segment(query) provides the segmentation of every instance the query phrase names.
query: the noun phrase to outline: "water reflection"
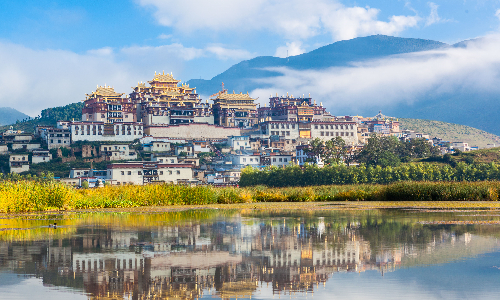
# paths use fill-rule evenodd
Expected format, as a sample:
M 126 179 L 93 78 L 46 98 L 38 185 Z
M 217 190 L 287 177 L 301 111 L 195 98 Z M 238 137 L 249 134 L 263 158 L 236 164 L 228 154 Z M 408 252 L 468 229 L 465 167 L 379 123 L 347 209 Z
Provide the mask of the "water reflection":
M 323 286 L 338 273 L 376 271 L 382 276 L 397 269 L 425 265 L 442 264 L 498 250 L 499 227 L 495 225 L 461 225 L 460 221 L 475 220 L 498 221 L 498 217 L 487 213 L 479 214 L 427 213 L 392 211 L 371 211 L 353 212 L 331 211 L 316 213 L 254 213 L 206 211 L 192 212 L 148 214 L 142 213 L 112 213 L 37 217 L 30 220 L 8 218 L 0 220 L 0 271 L 39 277 L 45 286 L 71 288 L 74 292 L 87 295 L 92 298 L 173 299 L 193 299 L 214 295 L 221 298 L 247 298 L 258 296 L 265 299 L 263 288 L 280 295 L 314 293 L 319 286 Z M 54 229 L 47 226 L 55 217 L 58 221 L 58 228 Z

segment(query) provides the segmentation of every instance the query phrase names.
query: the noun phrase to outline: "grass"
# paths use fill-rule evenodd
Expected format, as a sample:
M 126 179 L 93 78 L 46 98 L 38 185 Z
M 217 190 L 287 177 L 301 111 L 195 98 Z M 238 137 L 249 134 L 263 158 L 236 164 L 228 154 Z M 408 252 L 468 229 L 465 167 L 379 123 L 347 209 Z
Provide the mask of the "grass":
M 31 181 L 2 181 L 0 185 L 0 212 L 4 213 L 61 210 L 146 207 L 199 205 L 222 204 L 235 204 L 269 202 L 293 203 L 298 202 L 357 201 L 394 201 L 395 203 L 403 201 L 431 202 L 454 201 L 498 201 L 500 190 L 500 182 L 402 182 L 386 185 L 343 185 L 279 188 L 268 188 L 264 186 L 258 186 L 247 188 L 236 188 L 232 187 L 218 188 L 207 186 L 192 187 L 180 185 L 174 185 L 120 186 L 89 189 L 76 189 L 54 181 L 39 182 Z

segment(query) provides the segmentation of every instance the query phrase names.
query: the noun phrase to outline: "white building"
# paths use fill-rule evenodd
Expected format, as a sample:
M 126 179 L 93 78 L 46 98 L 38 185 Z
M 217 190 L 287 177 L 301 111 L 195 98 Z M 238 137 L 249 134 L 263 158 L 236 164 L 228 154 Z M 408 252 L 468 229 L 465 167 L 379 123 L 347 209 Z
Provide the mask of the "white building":
M 30 150 L 42 148 L 40 144 L 21 143 L 13 143 L 12 146 L 12 150 L 17 150 L 22 149 L 26 151 L 30 151 Z
M 299 126 L 297 122 L 285 121 L 268 121 L 260 124 L 260 133 L 263 138 L 268 138 L 271 136 L 279 136 L 284 139 L 296 139 L 300 137 L 299 130 Z
M 251 148 L 249 137 L 250 136 L 232 136 L 228 138 L 228 143 L 232 150 L 250 150 Z
M 28 154 L 11 154 L 9 158 L 9 162 L 10 172 L 13 173 L 19 173 L 27 171 L 29 171 L 29 158 Z
M 258 166 L 261 164 L 260 155 L 258 154 L 234 154 L 230 156 L 230 157 L 232 164 L 237 165 L 245 166 L 249 165 Z
M 139 122 L 120 122 L 110 123 L 98 122 L 78 121 L 74 121 L 70 123 L 71 133 L 71 139 L 72 143 L 79 141 L 102 141 L 121 142 L 130 141 L 130 142 L 143 137 L 143 124 Z
M 32 164 L 42 163 L 43 162 L 47 162 L 51 160 L 52 158 L 52 154 L 50 154 L 49 150 L 36 149 L 38 150 L 32 150 Z
M 73 168 L 75 169 L 71 169 L 70 172 L 69 177 L 71 178 L 75 178 L 88 177 L 90 173 L 90 169 L 88 168 L 79 169 Z
M 69 148 L 71 143 L 71 133 L 69 129 L 57 128 L 48 128 L 44 130 L 46 132 L 42 137 L 47 144 L 48 145 L 48 149 L 58 148 L 62 147 Z
M 166 156 L 162 155 L 154 156 L 152 154 L 151 161 L 156 161 L 160 163 L 171 164 L 175 164 L 179 163 L 178 160 L 177 156 Z
M 130 150 L 129 145 L 127 144 L 101 144 L 100 147 L 99 151 L 101 155 L 101 156 L 105 156 L 109 157 L 110 160 L 133 160 L 137 159 L 137 153 L 134 149 Z
M 316 121 L 311 123 L 311 139 L 319 138 L 324 141 L 340 136 L 345 141 L 347 145 L 354 145 L 358 144 L 357 126 L 357 122 L 330 122 Z
M 261 158 L 263 159 L 265 165 L 275 166 L 280 167 L 287 166 L 291 163 L 293 159 L 293 155 L 289 154 L 270 153 L 270 155 L 266 155 Z
M 114 183 L 122 185 L 125 184 L 131 184 L 140 185 L 157 182 L 173 183 L 188 182 L 193 182 L 193 173 L 191 164 L 164 164 L 153 161 L 149 162 L 144 161 L 140 162 L 113 163 L 107 166 L 107 179 L 111 180 Z

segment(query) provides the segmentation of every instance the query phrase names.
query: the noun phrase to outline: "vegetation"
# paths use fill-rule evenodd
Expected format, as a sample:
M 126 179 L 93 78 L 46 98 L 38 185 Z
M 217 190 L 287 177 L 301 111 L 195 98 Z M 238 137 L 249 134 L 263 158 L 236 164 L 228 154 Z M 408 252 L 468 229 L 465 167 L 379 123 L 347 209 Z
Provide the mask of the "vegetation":
M 427 134 L 432 138 L 437 137 L 449 142 L 460 141 L 469 143 L 469 145 L 474 146 L 485 147 L 489 144 L 500 144 L 500 137 L 496 135 L 468 126 L 431 120 L 419 119 L 399 118 L 401 129 L 406 129 Z
M 273 167 L 262 170 L 255 169 L 251 167 L 243 168 L 239 186 L 244 187 L 262 185 L 273 187 L 306 186 L 340 184 L 386 184 L 405 181 L 431 181 L 435 182 L 462 181 L 477 181 L 500 180 L 500 165 L 495 163 L 483 164 L 469 164 L 462 162 L 458 162 L 454 168 L 448 164 L 418 163 L 413 163 L 405 164 L 395 167 L 388 166 L 386 167 L 366 165 L 354 166 L 336 165 L 319 168 L 314 165 L 307 165 L 303 168 L 296 166 L 291 166 L 284 168 L 279 168 Z
M 14 124 L 10 125 L 0 126 L 0 131 L 4 131 L 8 130 L 11 125 L 14 130 L 21 130 L 28 133 L 33 133 L 35 127 L 39 125 L 44 126 L 56 126 L 56 122 L 60 120 L 80 120 L 83 106 L 83 102 L 78 102 L 59 107 L 49 108 L 42 110 L 41 115 L 34 118 L 35 119 L 27 118 L 19 121 Z
M 369 138 L 364 148 L 354 155 L 354 160 L 360 163 L 363 163 L 369 166 L 393 167 L 397 166 L 402 162 L 408 162 L 417 158 L 434 157 L 440 155 L 440 150 L 430 144 L 424 139 L 414 139 L 407 141 L 399 141 L 396 137 L 392 136 L 381 137 L 374 135 Z
M 129 185 L 125 186 L 107 186 L 96 188 L 77 189 L 55 181 L 49 175 L 44 178 L 30 178 L 30 180 L 4 180 L 0 182 L 0 212 L 25 212 L 51 210 L 91 209 L 102 208 L 122 208 L 148 206 L 224 204 L 264 202 L 298 202 L 362 200 L 371 201 L 448 201 L 452 200 L 483 201 L 497 201 L 500 190 L 500 182 L 442 182 L 438 183 L 428 182 L 403 182 L 386 185 L 334 185 L 297 188 L 270 188 L 263 186 L 257 186 L 249 188 L 217 188 L 209 186 L 200 186 L 194 187 L 179 185 L 164 184 L 140 186 Z

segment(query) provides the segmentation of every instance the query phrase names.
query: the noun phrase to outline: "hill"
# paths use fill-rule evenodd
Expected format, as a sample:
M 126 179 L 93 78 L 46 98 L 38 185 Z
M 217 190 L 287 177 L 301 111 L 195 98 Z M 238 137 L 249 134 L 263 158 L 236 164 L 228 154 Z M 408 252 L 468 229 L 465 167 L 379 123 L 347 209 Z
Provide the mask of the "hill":
M 468 126 L 431 120 L 404 118 L 400 118 L 400 127 L 403 129 L 412 130 L 430 135 L 431 138 L 438 137 L 446 141 L 455 142 L 460 141 L 469 143 L 470 146 L 478 146 L 482 148 L 489 144 L 493 144 L 500 145 L 500 137 L 491 133 Z
M 279 67 L 285 67 L 298 70 L 313 69 L 320 69 L 337 66 L 347 66 L 356 61 L 361 61 L 385 57 L 385 56 L 429 50 L 448 46 L 447 44 L 435 41 L 419 39 L 403 38 L 380 35 L 356 38 L 351 40 L 337 42 L 300 55 L 284 58 L 265 56 L 258 57 L 248 60 L 243 61 L 231 67 L 227 70 L 209 80 L 197 79 L 192 79 L 187 82 L 191 86 L 196 87 L 198 93 L 204 95 L 210 95 L 220 90 L 221 83 L 224 82 L 227 88 L 242 92 L 251 91 L 257 88 L 261 88 L 266 87 L 265 83 L 256 82 L 255 79 L 259 79 L 281 75 L 280 73 L 264 70 L 262 68 Z
M 240 92 L 250 92 L 257 89 L 271 88 L 271 79 L 282 74 L 264 68 L 287 68 L 295 70 L 319 70 L 331 67 L 342 67 L 353 66 L 362 61 L 385 58 L 391 56 L 449 47 L 460 48 L 465 47 L 467 41 L 451 45 L 435 41 L 419 39 L 402 38 L 380 35 L 376 35 L 337 42 L 300 55 L 284 58 L 265 56 L 243 61 L 231 67 L 224 72 L 209 80 L 193 79 L 188 81 L 191 87 L 196 87 L 198 93 L 202 95 L 210 95 L 220 90 L 221 83 L 224 82 L 226 88 Z M 466 89 L 457 88 L 438 93 L 430 91 L 415 94 L 415 99 L 409 102 L 402 102 L 395 105 L 387 101 L 381 103 L 373 101 L 363 105 L 349 105 L 342 108 L 336 107 L 327 107 L 332 114 L 339 115 L 372 115 L 380 109 L 389 115 L 412 118 L 436 120 L 453 123 L 459 123 L 500 135 L 500 125 L 497 121 L 496 111 L 500 111 L 499 96 L 497 92 L 487 92 L 482 90 Z M 289 91 L 293 94 L 301 94 L 309 92 L 315 98 L 314 91 Z M 327 98 L 319 101 L 328 101 Z M 348 97 L 344 102 L 349 102 Z
M 11 125 L 14 130 L 21 130 L 30 133 L 34 132 L 34 128 L 39 125 L 46 126 L 56 126 L 56 122 L 60 120 L 80 120 L 83 106 L 83 102 L 78 102 L 64 106 L 44 109 L 41 113 L 41 117 L 38 117 L 33 119 L 25 120 L 21 122 L 17 122 L 15 121 L 7 125 L 0 126 L 0 131 L 4 131 L 8 129 Z
M 20 121 L 25 120 L 30 118 L 29 116 L 15 109 L 8 107 L 1 107 L 0 110 L 0 125 L 6 125 L 16 123 L 16 121 Z

